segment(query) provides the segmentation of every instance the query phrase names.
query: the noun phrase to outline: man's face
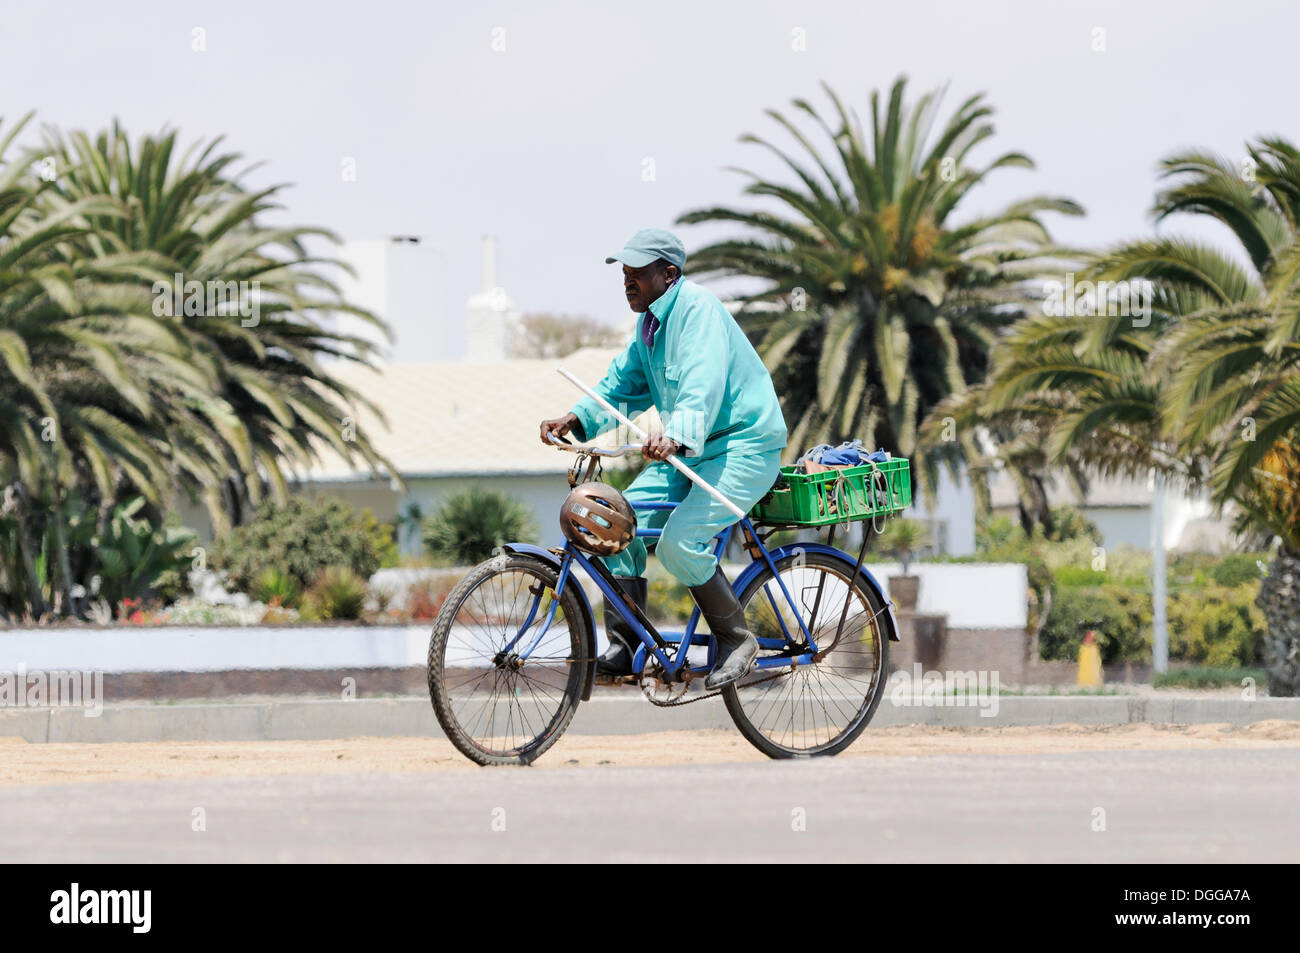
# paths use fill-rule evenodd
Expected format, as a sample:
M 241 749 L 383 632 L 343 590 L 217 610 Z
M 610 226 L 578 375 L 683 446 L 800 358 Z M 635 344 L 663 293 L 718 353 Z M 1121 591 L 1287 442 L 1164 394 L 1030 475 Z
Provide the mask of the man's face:
M 632 311 L 639 313 L 646 311 L 652 303 L 666 291 L 669 283 L 677 273 L 676 267 L 660 260 L 640 268 L 632 268 L 623 264 L 623 278 L 627 300 Z

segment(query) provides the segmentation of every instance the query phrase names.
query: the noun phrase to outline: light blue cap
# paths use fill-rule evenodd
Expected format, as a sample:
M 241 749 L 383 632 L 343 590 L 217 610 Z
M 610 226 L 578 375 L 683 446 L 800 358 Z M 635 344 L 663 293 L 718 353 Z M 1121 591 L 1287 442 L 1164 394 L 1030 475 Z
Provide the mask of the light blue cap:
M 644 267 L 662 258 L 678 267 L 679 272 L 683 271 L 686 260 L 684 244 L 674 235 L 666 230 L 650 228 L 640 230 L 628 240 L 622 250 L 605 259 L 606 263 L 620 262 L 634 268 Z

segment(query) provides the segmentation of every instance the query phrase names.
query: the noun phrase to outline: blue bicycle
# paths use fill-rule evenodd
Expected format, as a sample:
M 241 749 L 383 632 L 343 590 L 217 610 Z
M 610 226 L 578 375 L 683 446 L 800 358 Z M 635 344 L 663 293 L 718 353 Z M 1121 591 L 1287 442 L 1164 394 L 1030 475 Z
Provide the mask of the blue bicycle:
M 433 627 L 428 656 L 428 682 L 434 711 L 449 740 L 467 757 L 482 765 L 530 764 L 548 750 L 569 726 L 579 703 L 591 697 L 598 653 L 593 609 L 574 573 L 584 572 L 641 641 L 631 675 L 621 682 L 638 685 L 651 703 L 667 707 L 694 703 L 720 694 L 739 731 L 758 749 L 773 759 L 833 755 L 847 748 L 866 727 L 881 700 L 888 671 L 888 643 L 898 640 L 898 625 L 880 585 L 862 564 L 872 528 L 868 523 L 857 559 L 832 545 L 836 520 L 853 518 L 850 507 L 836 507 L 834 492 L 820 522 L 831 527 L 828 542 L 800 542 L 768 549 L 764 541 L 779 529 L 816 524 L 816 517 L 783 524 L 744 518 L 715 537 L 715 554 L 720 558 L 737 531 L 751 561 L 732 583 L 749 628 L 759 641 L 760 653 L 748 675 L 716 692 L 690 691 L 712 668 L 717 645 L 694 610 L 683 632 L 659 631 L 621 589 L 600 560 L 588 557 L 570 542 L 560 549 L 514 542 L 471 570 L 447 597 Z M 600 459 L 640 451 L 640 445 L 630 444 L 611 452 L 588 446 L 560 446 L 579 455 L 569 478 L 572 486 L 585 466 L 588 480 L 596 475 Z M 634 504 L 638 510 L 673 509 L 673 503 Z M 637 536 L 657 537 L 661 530 L 637 527 Z

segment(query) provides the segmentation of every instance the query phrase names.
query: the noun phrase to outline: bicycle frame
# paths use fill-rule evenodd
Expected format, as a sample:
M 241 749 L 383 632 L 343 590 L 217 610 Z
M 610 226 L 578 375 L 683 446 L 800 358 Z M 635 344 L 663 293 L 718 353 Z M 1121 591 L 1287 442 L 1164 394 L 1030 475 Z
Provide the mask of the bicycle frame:
M 525 621 L 503 652 L 515 654 L 525 660 L 541 641 L 553 622 L 565 587 L 569 585 L 575 565 L 587 574 L 607 601 L 643 643 L 635 655 L 633 670 L 637 675 L 643 670 L 649 655 L 654 655 L 667 681 L 679 681 L 686 677 L 707 673 L 714 665 L 717 644 L 712 636 L 695 632 L 700 615 L 698 607 L 694 608 L 683 632 L 661 632 L 634 606 L 629 606 L 613 576 L 598 559 L 590 558 L 567 541 L 560 555 L 555 593 L 541 627 L 520 652 L 516 647 L 535 623 L 545 589 L 535 593 Z M 760 648 L 773 651 L 786 650 L 786 654 L 759 657 L 757 668 L 773 668 L 812 663 L 818 647 L 769 551 L 763 544 L 749 519 L 744 517 L 715 536 L 714 556 L 720 560 L 735 529 L 739 526 L 756 545 L 760 555 L 754 562 L 763 562 L 772 572 L 800 630 L 793 634 L 771 591 L 764 588 L 782 632 L 782 638 L 758 638 Z M 689 648 L 693 645 L 709 646 L 707 665 L 687 668 Z M 673 510 L 678 504 L 670 502 L 636 502 L 631 505 L 638 510 Z M 660 537 L 662 529 L 637 527 L 637 537 Z M 528 552 L 539 548 L 514 544 L 506 549 Z M 548 556 L 558 551 L 546 550 Z

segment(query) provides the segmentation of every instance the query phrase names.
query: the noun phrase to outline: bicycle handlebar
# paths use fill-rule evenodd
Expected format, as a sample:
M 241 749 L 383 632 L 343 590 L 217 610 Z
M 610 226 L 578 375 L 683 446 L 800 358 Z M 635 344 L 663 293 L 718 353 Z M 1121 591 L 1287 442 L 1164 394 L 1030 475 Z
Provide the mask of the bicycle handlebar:
M 728 509 L 738 519 L 742 520 L 746 518 L 746 513 L 713 486 L 688 467 L 673 453 L 664 458 L 674 468 Z M 644 439 L 649 435 L 602 396 L 589 388 L 564 368 L 557 368 L 558 372 L 582 391 L 617 420 L 630 428 L 633 433 Z
M 633 452 L 641 452 L 643 444 L 624 444 L 616 450 L 604 450 L 591 445 L 580 445 L 570 444 L 562 438 L 557 436 L 552 432 L 548 432 L 548 437 L 556 448 L 567 452 L 582 453 L 608 457 L 621 457 Z

